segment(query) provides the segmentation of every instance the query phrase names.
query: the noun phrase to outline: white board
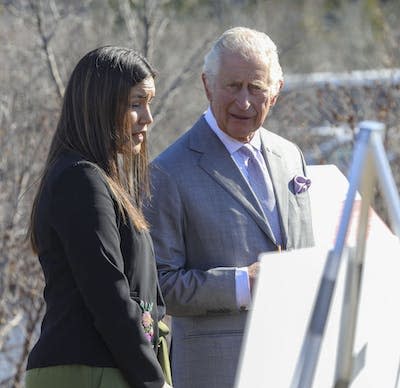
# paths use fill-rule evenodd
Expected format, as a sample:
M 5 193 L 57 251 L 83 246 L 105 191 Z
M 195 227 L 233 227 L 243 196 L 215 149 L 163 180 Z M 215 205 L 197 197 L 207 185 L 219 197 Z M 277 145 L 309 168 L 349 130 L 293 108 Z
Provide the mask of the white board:
M 347 180 L 334 165 L 324 166 L 311 166 L 308 171 L 312 181 L 310 190 L 316 247 L 281 253 L 269 253 L 261 255 L 261 270 L 247 327 L 236 382 L 236 388 L 289 388 L 306 330 L 328 251 L 333 247 L 348 186 Z M 361 369 L 352 384 L 351 388 L 395 388 L 400 360 L 400 243 L 373 211 L 370 222 L 355 343 L 355 355 L 366 345 L 365 359 Z M 344 289 L 345 263 L 340 269 L 312 388 L 333 387 L 336 356 Z M 360 200 L 358 196 L 356 202 L 348 244 L 354 245 L 355 227 Z

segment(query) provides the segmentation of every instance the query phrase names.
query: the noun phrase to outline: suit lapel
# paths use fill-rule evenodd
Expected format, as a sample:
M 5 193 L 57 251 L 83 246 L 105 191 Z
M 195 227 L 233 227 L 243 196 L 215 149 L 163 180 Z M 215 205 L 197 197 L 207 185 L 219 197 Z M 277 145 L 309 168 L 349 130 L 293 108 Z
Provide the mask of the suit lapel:
M 233 197 L 239 202 L 271 240 L 274 241 L 273 234 L 269 225 L 265 219 L 259 204 L 241 173 L 225 147 L 208 125 L 204 119 L 200 119 L 193 128 L 190 139 L 190 148 L 203 154 L 199 159 L 199 165 L 215 182 L 221 186 Z
M 288 182 L 286 178 L 287 176 L 287 168 L 279 148 L 277 146 L 273 140 L 273 136 L 269 136 L 269 132 L 262 128 L 261 130 L 262 147 L 263 155 L 265 159 L 273 185 L 278 208 L 281 220 L 284 247 L 288 247 Z

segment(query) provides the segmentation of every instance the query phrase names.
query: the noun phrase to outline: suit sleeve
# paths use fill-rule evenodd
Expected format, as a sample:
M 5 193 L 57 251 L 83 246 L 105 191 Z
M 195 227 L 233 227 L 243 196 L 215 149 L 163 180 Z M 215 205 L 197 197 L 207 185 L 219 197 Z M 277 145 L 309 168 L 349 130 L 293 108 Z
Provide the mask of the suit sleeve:
M 167 313 L 176 316 L 206 315 L 212 313 L 226 313 L 238 311 L 235 288 L 235 267 L 217 267 L 206 270 L 192 268 L 186 256 L 186 245 L 187 239 L 185 233 L 187 220 L 185 216 L 185 206 L 181 198 L 178 186 L 173 178 L 159 166 L 153 164 L 151 171 L 152 193 L 151 203 L 146 208 L 146 216 L 151 226 L 151 233 L 154 245 L 160 284 L 167 307 Z
M 51 207 L 52 225 L 61 240 L 65 253 L 78 288 L 88 309 L 93 317 L 94 324 L 112 354 L 116 364 L 132 387 L 160 388 L 164 383 L 164 379 L 154 351 L 145 337 L 141 322 L 142 314 L 140 306 L 130 298 L 129 284 L 124 274 L 124 263 L 120 248 L 120 235 L 118 230 L 114 205 L 106 184 L 97 168 L 85 163 L 69 168 L 63 172 L 53 186 L 53 197 Z

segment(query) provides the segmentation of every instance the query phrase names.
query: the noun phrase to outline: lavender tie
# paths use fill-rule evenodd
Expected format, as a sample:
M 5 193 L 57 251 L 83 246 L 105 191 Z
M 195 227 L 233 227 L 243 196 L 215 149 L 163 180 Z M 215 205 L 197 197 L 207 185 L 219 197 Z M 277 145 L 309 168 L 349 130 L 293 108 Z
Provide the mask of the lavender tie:
M 244 155 L 247 160 L 247 166 L 246 166 L 248 182 L 252 189 L 261 206 L 265 216 L 268 220 L 275 238 L 277 244 L 281 246 L 282 242 L 280 224 L 272 182 L 266 167 L 261 165 L 253 151 L 251 146 L 246 144 L 238 150 Z

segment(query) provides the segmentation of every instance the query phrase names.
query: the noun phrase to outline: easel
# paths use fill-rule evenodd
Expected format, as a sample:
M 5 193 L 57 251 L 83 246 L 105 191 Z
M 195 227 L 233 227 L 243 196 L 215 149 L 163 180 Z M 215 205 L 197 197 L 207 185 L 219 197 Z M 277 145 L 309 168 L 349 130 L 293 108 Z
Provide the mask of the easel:
M 313 309 L 291 384 L 291 388 L 311 388 L 312 386 L 331 303 L 342 257 L 347 257 L 347 267 L 344 298 L 341 317 L 338 347 L 333 388 L 348 388 L 356 374 L 358 367 L 354 361 L 353 352 L 362 274 L 368 228 L 369 211 L 375 184 L 378 179 L 387 206 L 393 232 L 400 238 L 400 199 L 386 155 L 382 142 L 385 127 L 381 122 L 365 121 L 359 124 L 359 131 L 349 176 L 350 185 L 347 194 L 336 240 L 333 250 L 329 252 Z M 352 249 L 345 248 L 346 240 L 356 195 L 358 188 L 361 192 L 362 199 L 357 232 L 356 247 Z

